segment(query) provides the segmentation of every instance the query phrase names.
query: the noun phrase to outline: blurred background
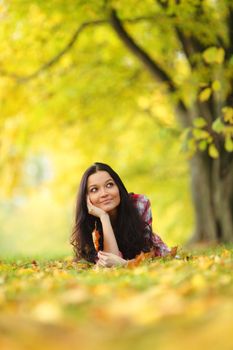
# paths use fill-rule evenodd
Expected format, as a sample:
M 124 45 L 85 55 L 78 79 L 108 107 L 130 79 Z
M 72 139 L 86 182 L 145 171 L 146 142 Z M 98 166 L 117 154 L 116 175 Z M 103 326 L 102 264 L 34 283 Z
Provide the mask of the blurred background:
M 87 349 L 143 349 L 151 345 L 163 349 L 203 349 L 212 345 L 212 349 L 219 349 L 221 337 L 221 349 L 232 349 L 232 252 L 233 228 L 233 0 L 71 0 L 0 0 L 0 309 L 0 349 L 60 350 L 76 344 Z M 153 228 L 170 247 L 178 246 L 185 249 L 178 252 L 182 259 L 165 259 L 146 262 L 132 269 L 90 269 L 86 263 L 74 263 L 70 237 L 74 220 L 76 195 L 83 172 L 95 161 L 107 163 L 119 174 L 129 192 L 145 194 L 151 201 L 153 217 Z
M 0 256 L 5 257 L 59 257 L 73 255 L 69 240 L 72 227 L 76 195 L 82 173 L 95 161 L 105 162 L 112 166 L 121 177 L 129 192 L 146 194 L 152 202 L 154 231 L 159 233 L 168 245 L 182 245 L 190 238 L 194 224 L 194 218 L 191 200 L 188 162 L 191 151 L 185 146 L 186 126 L 175 119 L 177 102 L 183 99 L 187 109 L 194 103 L 201 82 L 205 82 L 206 72 L 200 68 L 202 78 L 192 73 L 180 46 L 171 31 L 172 8 L 164 1 L 130 1 L 126 5 L 119 1 L 77 1 L 67 2 L 63 0 L 8 1 L 0 0 L 0 7 L 0 128 L 1 132 L 0 191 Z M 141 46 L 158 67 L 156 79 L 142 62 Z M 175 15 L 181 10 L 182 20 L 187 22 L 187 16 L 195 9 L 193 4 L 184 4 Z M 120 32 L 119 18 L 136 46 L 132 49 Z M 177 92 L 169 86 L 169 74 L 180 88 Z M 206 101 L 210 93 L 206 91 L 199 101 Z M 217 2 L 206 2 L 208 6 L 217 6 Z M 221 52 L 217 52 L 221 64 Z M 226 10 L 222 6 L 220 15 Z M 197 34 L 202 35 L 203 27 Z M 112 11 L 113 6 L 119 15 Z M 220 86 L 215 83 L 214 90 Z M 190 23 L 189 32 L 193 30 Z M 207 59 L 211 60 L 211 52 Z

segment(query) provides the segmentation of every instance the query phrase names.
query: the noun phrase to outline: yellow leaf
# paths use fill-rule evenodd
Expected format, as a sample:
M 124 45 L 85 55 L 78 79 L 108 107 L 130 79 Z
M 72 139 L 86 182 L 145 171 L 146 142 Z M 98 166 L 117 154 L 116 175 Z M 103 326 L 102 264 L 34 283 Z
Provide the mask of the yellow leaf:
M 139 107 L 143 109 L 147 109 L 149 108 L 151 103 L 149 98 L 142 96 L 138 98 L 138 103 Z
M 61 295 L 60 299 L 63 304 L 80 304 L 88 300 L 88 294 L 86 290 L 85 289 L 78 286 L 66 291 Z
M 207 139 L 209 137 L 209 133 L 207 131 L 200 129 L 194 128 L 192 132 L 195 139 L 198 140 L 203 139 Z
M 221 88 L 221 82 L 220 84 L 219 80 L 215 80 L 212 84 L 212 89 L 215 91 L 219 91 Z
M 214 47 L 210 47 L 204 51 L 203 56 L 205 62 L 210 64 L 215 63 L 221 64 L 223 62 L 225 54 L 225 52 L 222 48 L 218 48 L 213 46 Z
M 61 316 L 61 311 L 59 307 L 55 303 L 48 301 L 42 301 L 36 305 L 32 311 L 32 315 L 35 319 L 45 323 L 50 322 L 48 323 L 53 323 L 59 320 Z
M 228 152 L 232 152 L 233 150 L 233 141 L 230 135 L 227 135 L 225 141 L 225 148 Z
M 215 158 L 215 159 L 219 157 L 219 153 L 215 145 L 213 144 L 212 143 L 209 147 L 208 152 L 210 156 L 210 157 Z
M 207 146 L 207 140 L 203 140 L 199 142 L 198 147 L 201 151 L 202 151 L 206 150 Z
M 222 110 L 224 117 L 224 119 L 225 121 L 231 123 L 229 124 L 233 124 L 233 108 L 231 107 L 227 106 L 222 109 Z
M 217 61 L 215 62 L 221 64 L 224 60 L 225 52 L 222 48 L 219 48 L 217 51 L 216 58 L 215 60 Z
M 204 270 L 208 269 L 209 267 L 213 265 L 213 259 L 211 259 L 208 257 L 201 256 L 201 258 L 200 256 L 198 260 L 199 264 L 199 267 Z
M 197 118 L 195 118 L 193 122 L 193 125 L 198 128 L 199 128 L 203 127 L 207 125 L 207 123 L 205 119 L 201 117 Z
M 143 261 L 147 259 L 149 259 L 153 257 L 154 257 L 154 253 L 152 252 L 150 252 L 146 253 L 142 252 L 138 255 L 137 255 L 135 259 L 131 261 L 128 262 L 127 267 L 132 268 L 136 267 L 137 266 Z
M 212 63 L 216 60 L 215 59 L 217 48 L 215 47 L 210 47 L 204 51 L 203 54 L 204 61 L 207 63 Z
M 192 286 L 197 290 L 201 290 L 205 288 L 206 288 L 206 281 L 202 275 L 201 274 L 197 274 L 196 276 L 195 274 L 191 281 Z
M 221 257 L 226 258 L 230 258 L 231 257 L 231 253 L 230 250 L 224 249 L 223 250 L 221 253 Z
M 219 133 L 223 131 L 225 127 L 225 126 L 222 122 L 220 118 L 218 118 L 213 122 L 212 127 L 212 128 L 215 132 Z
M 207 101 L 211 95 L 212 91 L 211 88 L 207 88 L 202 91 L 201 92 L 199 95 L 199 100 L 202 102 Z

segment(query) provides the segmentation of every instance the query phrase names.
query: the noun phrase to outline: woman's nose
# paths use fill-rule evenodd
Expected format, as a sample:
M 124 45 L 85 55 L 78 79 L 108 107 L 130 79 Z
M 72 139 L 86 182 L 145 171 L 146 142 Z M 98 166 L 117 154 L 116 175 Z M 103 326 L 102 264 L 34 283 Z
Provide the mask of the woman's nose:
M 105 188 L 101 188 L 100 194 L 101 196 L 105 196 L 107 193 L 107 192 Z

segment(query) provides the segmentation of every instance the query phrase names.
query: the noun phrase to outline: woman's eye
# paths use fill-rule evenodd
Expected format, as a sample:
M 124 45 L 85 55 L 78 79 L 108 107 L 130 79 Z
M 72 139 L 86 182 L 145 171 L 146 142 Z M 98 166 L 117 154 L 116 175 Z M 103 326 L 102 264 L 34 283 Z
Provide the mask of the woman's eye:
M 114 184 L 114 183 L 111 182 L 107 184 L 107 187 L 110 188 L 115 185 Z
M 95 188 L 91 188 L 90 191 L 91 193 L 95 193 L 97 190 L 97 188 L 93 187 Z

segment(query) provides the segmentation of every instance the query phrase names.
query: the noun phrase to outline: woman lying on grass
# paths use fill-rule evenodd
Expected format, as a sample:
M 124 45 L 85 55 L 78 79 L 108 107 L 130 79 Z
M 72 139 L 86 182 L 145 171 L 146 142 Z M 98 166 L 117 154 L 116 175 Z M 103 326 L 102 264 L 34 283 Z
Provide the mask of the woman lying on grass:
M 153 256 L 165 256 L 171 251 L 157 234 L 152 233 L 152 220 L 150 204 L 149 200 L 143 195 L 128 193 L 122 181 L 117 173 L 108 165 L 101 163 L 95 163 L 87 169 L 83 175 L 80 185 L 76 206 L 75 223 L 71 239 L 71 242 L 74 247 L 77 260 L 84 259 L 103 267 L 122 266 L 127 265 L 128 261 L 133 259 L 142 252 L 153 252 Z

